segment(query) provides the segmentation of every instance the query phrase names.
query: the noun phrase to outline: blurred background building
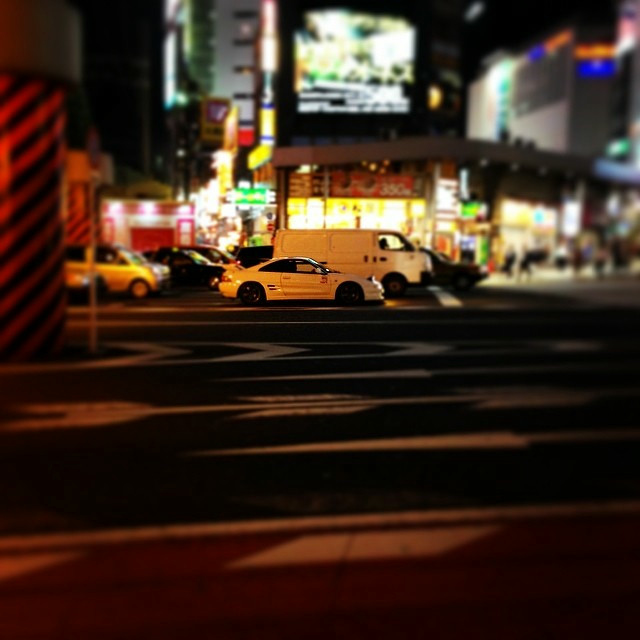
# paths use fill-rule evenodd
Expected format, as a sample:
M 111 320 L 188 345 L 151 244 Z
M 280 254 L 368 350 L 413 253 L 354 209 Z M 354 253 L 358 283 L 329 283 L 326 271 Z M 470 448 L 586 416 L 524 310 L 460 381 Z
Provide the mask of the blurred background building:
M 96 3 L 85 0 L 69 0 L 80 12 L 83 37 L 83 81 L 68 93 L 70 146 L 78 153 L 72 161 L 74 181 L 66 204 L 70 230 L 95 203 L 96 179 L 105 238 L 120 224 L 109 212 L 134 211 L 129 224 L 170 229 L 159 234 L 226 245 L 267 243 L 278 226 L 390 226 L 456 257 L 498 265 L 509 244 L 546 253 L 634 237 L 640 151 L 637 0 L 585 2 L 478 0 L 385 3 L 378 0 L 353 0 L 341 6 L 310 0 L 178 0 Z M 173 202 L 193 216 L 189 233 L 184 220 L 142 214 L 142 201 Z M 157 234 L 117 234 L 121 238 L 146 246 Z M 99 178 L 81 153 L 98 154 Z

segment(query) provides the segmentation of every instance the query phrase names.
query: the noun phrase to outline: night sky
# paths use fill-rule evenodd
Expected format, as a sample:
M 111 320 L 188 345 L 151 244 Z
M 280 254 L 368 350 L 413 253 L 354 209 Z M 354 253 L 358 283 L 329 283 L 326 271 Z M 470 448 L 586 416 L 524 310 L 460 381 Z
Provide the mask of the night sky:
M 462 46 L 464 65 L 464 74 L 467 79 L 473 78 L 477 71 L 481 59 L 501 48 L 518 48 L 523 45 L 532 44 L 537 37 L 542 37 L 557 28 L 561 28 L 574 19 L 590 24 L 615 25 L 615 0 L 485 0 L 486 10 L 475 22 L 464 25 Z M 467 4 L 471 4 L 473 0 L 467 0 Z

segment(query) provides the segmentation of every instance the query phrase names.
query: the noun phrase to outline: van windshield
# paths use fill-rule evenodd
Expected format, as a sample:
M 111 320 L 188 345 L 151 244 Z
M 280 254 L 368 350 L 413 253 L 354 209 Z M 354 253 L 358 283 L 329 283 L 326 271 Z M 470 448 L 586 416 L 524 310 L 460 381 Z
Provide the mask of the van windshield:
M 415 251 L 415 247 L 405 238 L 402 235 L 393 233 L 380 233 L 378 236 L 378 243 L 381 249 L 393 251 Z

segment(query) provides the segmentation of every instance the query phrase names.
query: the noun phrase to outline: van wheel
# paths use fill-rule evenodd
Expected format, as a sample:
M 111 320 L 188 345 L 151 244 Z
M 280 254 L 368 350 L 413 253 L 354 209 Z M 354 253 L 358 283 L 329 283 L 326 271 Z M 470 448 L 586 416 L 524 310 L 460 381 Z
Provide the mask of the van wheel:
M 148 296 L 150 292 L 150 287 L 146 281 L 137 279 L 132 282 L 129 287 L 129 292 L 131 296 L 136 299 L 140 299 L 144 298 Z
M 362 303 L 364 299 L 364 295 L 362 289 L 358 284 L 351 282 L 342 283 L 336 292 L 336 299 L 339 303 L 347 305 L 358 304 Z
M 261 305 L 265 300 L 265 296 L 263 288 L 257 283 L 250 282 L 248 283 L 244 283 L 240 288 L 238 292 L 238 297 L 243 304 L 248 306 Z
M 407 284 L 406 279 L 397 274 L 390 274 L 383 278 L 382 282 L 384 289 L 385 295 L 390 298 L 403 296 L 406 290 Z

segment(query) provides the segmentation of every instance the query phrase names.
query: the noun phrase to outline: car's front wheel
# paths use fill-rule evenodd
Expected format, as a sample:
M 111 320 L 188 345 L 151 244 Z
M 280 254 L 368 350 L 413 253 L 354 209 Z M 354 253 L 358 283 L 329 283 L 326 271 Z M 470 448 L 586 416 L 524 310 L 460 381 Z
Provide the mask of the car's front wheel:
M 360 304 L 364 299 L 364 295 L 361 287 L 357 284 L 353 282 L 345 282 L 339 286 L 336 292 L 336 299 L 339 303 L 347 305 Z
M 265 299 L 265 295 L 262 286 L 257 283 L 251 282 L 242 284 L 238 292 L 238 297 L 243 304 L 249 306 L 261 305 Z
M 143 280 L 137 279 L 132 282 L 129 287 L 129 292 L 132 297 L 137 299 L 141 299 L 147 297 L 151 291 L 149 284 Z

